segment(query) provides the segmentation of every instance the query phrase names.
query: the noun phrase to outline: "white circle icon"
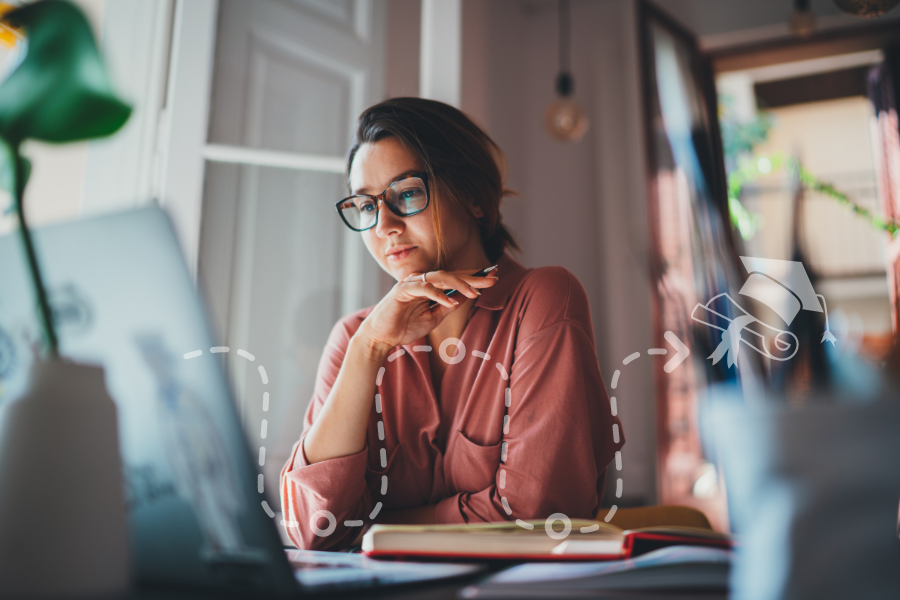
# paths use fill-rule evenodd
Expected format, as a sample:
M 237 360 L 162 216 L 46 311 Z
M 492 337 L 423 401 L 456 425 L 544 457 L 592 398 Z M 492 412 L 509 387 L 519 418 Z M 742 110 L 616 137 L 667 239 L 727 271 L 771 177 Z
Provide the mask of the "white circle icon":
M 444 340 L 439 347 L 439 353 L 441 358 L 447 363 L 451 365 L 456 364 L 462 361 L 465 355 L 466 349 L 464 344 L 460 339 L 451 337 Z M 452 345 L 457 346 L 457 352 L 455 356 L 451 357 L 447 354 L 447 348 Z
M 315 534 L 320 537 L 326 537 L 330 535 L 335 531 L 337 522 L 335 517 L 330 511 L 324 510 L 318 510 L 310 517 L 310 527 Z M 320 529 L 318 526 L 318 520 L 323 517 L 329 521 L 329 526 L 325 529 Z
M 545 520 L 545 530 L 548 536 L 557 540 L 565 539 L 571 531 L 571 527 L 572 527 L 570 519 L 563 513 L 553 513 Z M 563 523 L 564 527 L 562 531 L 558 532 L 553 529 L 553 525 L 556 521 L 560 521 Z

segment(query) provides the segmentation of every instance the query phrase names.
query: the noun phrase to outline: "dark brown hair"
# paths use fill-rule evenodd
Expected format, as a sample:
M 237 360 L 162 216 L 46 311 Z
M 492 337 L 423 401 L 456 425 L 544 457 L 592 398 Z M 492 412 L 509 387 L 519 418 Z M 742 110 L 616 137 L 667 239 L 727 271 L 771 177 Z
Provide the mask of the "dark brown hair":
M 428 174 L 433 224 L 438 246 L 438 268 L 445 268 L 447 259 L 440 219 L 444 211 L 461 210 L 478 223 L 483 249 L 492 264 L 509 248 L 519 250 L 517 243 L 501 222 L 500 205 L 501 199 L 514 193 L 504 187 L 506 161 L 503 152 L 485 132 L 460 110 L 441 102 L 411 97 L 388 99 L 365 110 L 358 119 L 354 143 L 349 152 L 347 164 L 348 176 L 355 155 L 362 144 L 376 142 L 393 136 L 422 161 Z M 474 205 L 481 208 L 484 217 L 477 218 L 473 212 Z M 472 207 L 467 200 L 474 201 Z

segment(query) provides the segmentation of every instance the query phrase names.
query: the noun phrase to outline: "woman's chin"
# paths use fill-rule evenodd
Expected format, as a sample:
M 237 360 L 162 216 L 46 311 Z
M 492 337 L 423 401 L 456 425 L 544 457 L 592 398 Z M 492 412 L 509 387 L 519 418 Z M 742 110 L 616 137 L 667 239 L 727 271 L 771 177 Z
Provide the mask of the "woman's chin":
M 422 273 L 432 270 L 420 260 L 411 260 L 407 259 L 398 261 L 387 260 L 384 266 L 387 272 L 398 281 L 402 281 L 410 275 L 414 273 Z
M 421 273 L 426 272 L 429 270 L 418 265 L 408 264 L 403 265 L 389 266 L 388 272 L 398 281 L 402 281 L 414 273 Z
M 392 269 L 391 273 L 394 278 L 398 281 L 402 281 L 409 277 L 412 273 L 417 272 L 416 269 L 409 267 L 403 268 L 396 268 Z

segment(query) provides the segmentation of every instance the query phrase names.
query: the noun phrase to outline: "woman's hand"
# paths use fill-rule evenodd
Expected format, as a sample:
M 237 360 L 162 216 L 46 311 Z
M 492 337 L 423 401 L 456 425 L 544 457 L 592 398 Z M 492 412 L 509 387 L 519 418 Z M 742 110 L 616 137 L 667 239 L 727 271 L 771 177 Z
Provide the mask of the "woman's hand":
M 378 303 L 360 327 L 357 335 L 362 336 L 371 347 L 377 348 L 385 353 L 396 346 L 410 343 L 429 333 L 464 301 L 456 295 L 447 297 L 442 290 L 455 289 L 467 298 L 478 298 L 477 288 L 488 288 L 496 283 L 497 277 L 472 277 L 473 270 L 462 271 L 431 271 L 425 274 L 425 282 L 421 273 L 413 273 L 403 280 L 396 283 L 389 293 Z M 428 306 L 432 300 L 439 302 L 432 309 Z
M 471 277 L 471 271 L 433 271 L 427 273 L 423 282 L 421 273 L 415 273 L 397 283 L 372 311 L 349 342 L 341 368 L 318 417 L 308 431 L 303 443 L 307 463 L 311 464 L 360 452 L 365 446 L 365 435 L 374 396 L 376 375 L 388 353 L 393 347 L 410 343 L 432 331 L 443 319 L 465 301 L 446 296 L 442 290 L 456 289 L 466 298 L 476 298 L 479 294 L 475 288 L 486 288 L 496 284 L 497 278 Z M 432 308 L 428 306 L 433 299 L 439 303 Z

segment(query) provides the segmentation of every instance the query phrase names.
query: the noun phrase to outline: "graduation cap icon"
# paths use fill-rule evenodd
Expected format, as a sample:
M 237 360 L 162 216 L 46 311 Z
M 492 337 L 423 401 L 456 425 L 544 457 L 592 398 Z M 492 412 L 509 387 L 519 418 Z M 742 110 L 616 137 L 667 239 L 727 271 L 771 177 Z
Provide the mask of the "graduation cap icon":
M 691 315 L 693 320 L 722 331 L 722 340 L 709 358 L 716 364 L 726 355 L 728 367 L 736 363 L 741 343 L 774 360 L 788 360 L 796 354 L 800 342 L 792 332 L 765 323 L 746 311 L 727 294 L 718 294 L 705 305 L 697 304 Z M 816 293 L 804 267 L 801 262 L 741 256 L 741 260 L 749 275 L 739 293 L 762 303 L 770 308 L 789 326 L 801 310 L 825 313 L 826 324 L 821 343 L 828 341 L 833 344 L 837 341 L 829 329 L 825 297 Z M 727 300 L 730 304 L 723 308 L 718 305 Z M 733 319 L 722 313 L 739 314 Z M 703 317 L 710 318 L 711 322 L 704 321 Z

